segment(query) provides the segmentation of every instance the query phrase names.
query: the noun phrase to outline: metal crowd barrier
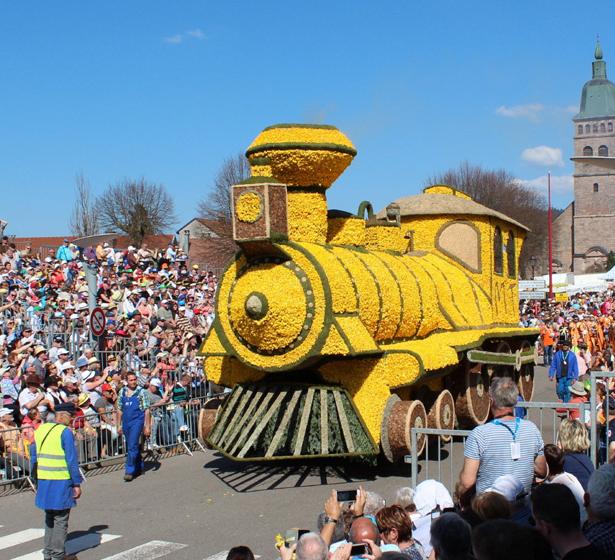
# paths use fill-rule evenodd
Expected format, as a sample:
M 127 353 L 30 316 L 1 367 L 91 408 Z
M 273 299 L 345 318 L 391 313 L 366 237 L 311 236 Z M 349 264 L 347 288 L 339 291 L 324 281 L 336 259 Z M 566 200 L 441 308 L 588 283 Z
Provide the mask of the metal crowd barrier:
M 6 484 L 27 483 L 31 485 L 30 474 L 30 461 L 29 444 L 33 439 L 33 429 L 30 427 L 17 427 L 0 431 L 0 485 Z
M 590 456 L 595 467 L 609 460 L 609 416 L 615 415 L 615 410 L 611 410 L 609 406 L 609 395 L 612 390 L 615 390 L 615 372 L 592 371 L 590 374 L 591 389 L 590 394 L 590 437 L 591 449 Z M 599 403 L 597 396 L 597 384 L 599 381 L 605 385 L 606 399 L 606 403 Z M 598 414 L 602 409 L 606 421 L 604 425 L 598 423 Z
M 411 484 L 414 489 L 418 483 L 428 479 L 436 479 L 443 483 L 452 495 L 464 461 L 464 450 L 465 442 L 472 430 L 448 430 L 425 428 L 411 428 L 411 452 L 408 460 L 411 464 Z M 545 443 L 555 442 L 561 419 L 566 417 L 574 410 L 578 410 L 582 421 L 591 406 L 587 403 L 533 402 L 519 402 L 515 408 L 528 410 L 526 418 L 536 424 L 543 437 Z M 426 442 L 422 454 L 417 453 L 419 436 L 424 435 Z
M 151 420 L 151 433 L 149 438 L 143 438 L 142 451 L 149 454 L 176 449 L 192 456 L 195 450 L 206 451 L 198 438 L 199 432 L 198 422 L 200 411 L 210 395 L 193 398 L 183 403 L 177 404 L 172 403 L 150 408 Z M 80 468 L 85 476 L 90 469 L 100 467 L 112 460 L 123 459 L 126 454 L 126 445 L 124 437 L 118 430 L 118 410 L 105 413 L 87 412 L 81 417 L 74 418 L 71 427 L 74 433 Z M 29 446 L 34 440 L 33 427 L 23 426 L 12 429 L 0 431 L 0 496 L 3 486 L 21 483 L 22 487 L 34 487 L 30 474 L 30 459 Z

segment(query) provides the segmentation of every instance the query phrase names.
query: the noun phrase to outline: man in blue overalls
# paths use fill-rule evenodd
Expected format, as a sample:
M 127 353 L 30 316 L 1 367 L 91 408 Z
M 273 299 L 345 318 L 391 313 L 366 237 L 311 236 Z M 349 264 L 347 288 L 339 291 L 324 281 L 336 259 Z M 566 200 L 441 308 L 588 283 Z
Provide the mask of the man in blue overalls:
M 118 396 L 119 424 L 125 438 L 127 451 L 124 480 L 128 482 L 143 472 L 144 467 L 141 455 L 141 435 L 149 436 L 150 426 L 150 417 L 148 392 L 138 385 L 138 379 L 136 374 L 130 372 L 127 377 L 127 385 L 120 390 Z
M 549 380 L 556 378 L 556 390 L 558 398 L 565 403 L 569 402 L 570 398 L 570 392 L 569 387 L 579 376 L 578 364 L 576 356 L 570 349 L 570 344 L 566 339 L 561 342 L 561 349 L 556 352 L 550 367 L 549 374 Z
M 36 465 L 37 485 L 35 505 L 45 511 L 45 530 L 43 556 L 44 560 L 61 559 L 77 559 L 74 554 L 66 555 L 65 549 L 70 509 L 76 505 L 76 501 L 81 495 L 81 486 L 82 478 L 79 468 L 74 436 L 69 426 L 76 409 L 74 403 L 60 403 L 55 408 L 55 421 L 42 424 L 35 432 L 35 442 L 31 446 L 31 473 Z

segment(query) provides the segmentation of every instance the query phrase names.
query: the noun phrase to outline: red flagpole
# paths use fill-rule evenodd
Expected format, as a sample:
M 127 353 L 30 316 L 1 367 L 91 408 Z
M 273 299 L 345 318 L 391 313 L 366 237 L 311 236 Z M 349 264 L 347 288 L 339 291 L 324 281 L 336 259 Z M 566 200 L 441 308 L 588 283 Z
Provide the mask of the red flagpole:
M 554 296 L 553 291 L 553 269 L 552 246 L 552 216 L 551 193 L 551 176 L 549 171 L 548 174 L 548 254 L 549 276 L 549 299 L 553 299 Z

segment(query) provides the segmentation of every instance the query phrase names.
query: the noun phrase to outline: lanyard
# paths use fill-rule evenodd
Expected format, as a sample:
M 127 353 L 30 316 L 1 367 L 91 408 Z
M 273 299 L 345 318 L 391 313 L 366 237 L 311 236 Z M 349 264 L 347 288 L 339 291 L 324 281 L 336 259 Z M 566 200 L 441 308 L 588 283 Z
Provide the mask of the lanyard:
M 514 442 L 516 441 L 516 437 L 519 427 L 521 419 L 517 417 L 515 420 L 515 427 L 514 431 L 507 425 L 497 419 L 493 420 L 493 424 L 498 425 L 500 425 L 507 429 L 511 434 Z

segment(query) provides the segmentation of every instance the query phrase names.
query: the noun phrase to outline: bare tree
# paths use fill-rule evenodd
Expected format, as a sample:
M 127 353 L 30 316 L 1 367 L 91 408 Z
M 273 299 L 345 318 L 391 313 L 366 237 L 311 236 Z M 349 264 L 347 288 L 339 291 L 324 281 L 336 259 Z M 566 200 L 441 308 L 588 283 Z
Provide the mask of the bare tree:
M 106 231 L 122 232 L 126 234 L 136 246 L 140 246 L 145 236 L 162 233 L 173 225 L 177 221 L 174 212 L 174 202 L 163 186 L 146 182 L 144 178 L 136 180 L 127 179 L 110 186 L 105 191 L 97 200 L 96 205 L 99 215 L 101 224 Z
M 426 186 L 436 184 L 445 184 L 456 188 L 468 194 L 477 202 L 504 214 L 523 224 L 530 229 L 528 233 L 521 253 L 520 264 L 520 271 L 530 271 L 530 257 L 535 256 L 538 263 L 537 271 L 546 267 L 547 211 L 545 197 L 538 192 L 519 183 L 512 174 L 503 169 L 495 170 L 484 169 L 480 166 L 472 165 L 466 161 L 461 163 L 457 168 L 453 168 L 431 177 L 426 182 Z
M 70 217 L 69 226 L 72 234 L 78 237 L 84 237 L 97 234 L 100 232 L 98 216 L 95 207 L 90 185 L 82 172 L 75 175 L 75 200 L 72 212 Z
M 250 176 L 250 164 L 242 152 L 235 156 L 226 158 L 216 175 L 213 185 L 205 197 L 198 203 L 197 210 L 200 217 L 209 219 L 225 221 L 230 223 L 231 219 L 231 206 L 230 187 L 241 182 Z

